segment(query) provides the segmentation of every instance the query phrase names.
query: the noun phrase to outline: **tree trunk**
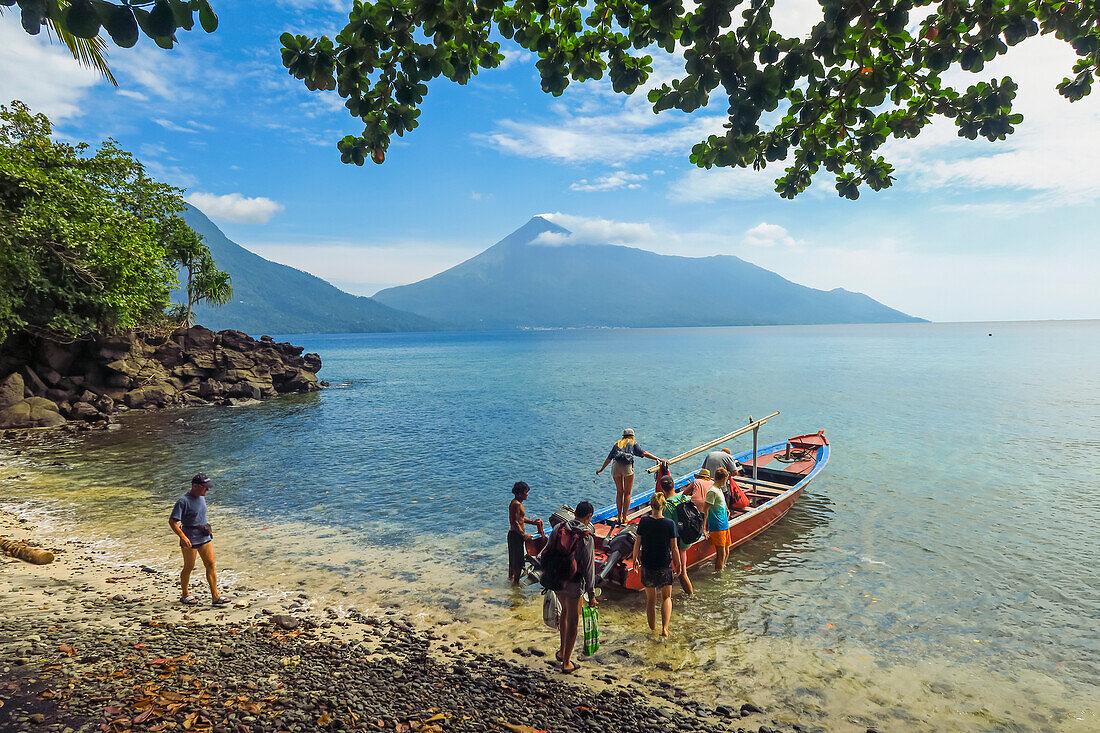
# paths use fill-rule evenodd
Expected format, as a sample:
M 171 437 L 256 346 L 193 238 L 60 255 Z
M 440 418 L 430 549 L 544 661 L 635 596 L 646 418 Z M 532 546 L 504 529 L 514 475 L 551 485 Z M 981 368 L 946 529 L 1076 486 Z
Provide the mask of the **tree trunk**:
M 54 554 L 51 552 L 31 547 L 22 541 L 11 540 L 0 537 L 0 551 L 20 560 L 39 565 L 43 565 L 51 563 L 54 559 Z
M 193 320 L 193 308 L 195 300 L 194 299 L 192 289 L 192 266 L 188 265 L 187 299 L 188 299 L 186 319 L 185 327 L 190 328 L 194 325 Z

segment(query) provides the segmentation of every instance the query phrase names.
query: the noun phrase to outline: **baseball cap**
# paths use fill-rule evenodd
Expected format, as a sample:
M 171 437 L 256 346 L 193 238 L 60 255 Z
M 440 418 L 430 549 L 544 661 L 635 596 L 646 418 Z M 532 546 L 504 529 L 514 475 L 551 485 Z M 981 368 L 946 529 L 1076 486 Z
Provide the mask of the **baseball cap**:
M 207 488 L 211 488 L 213 484 L 206 474 L 202 473 L 198 473 L 192 478 L 191 483 L 201 485 Z

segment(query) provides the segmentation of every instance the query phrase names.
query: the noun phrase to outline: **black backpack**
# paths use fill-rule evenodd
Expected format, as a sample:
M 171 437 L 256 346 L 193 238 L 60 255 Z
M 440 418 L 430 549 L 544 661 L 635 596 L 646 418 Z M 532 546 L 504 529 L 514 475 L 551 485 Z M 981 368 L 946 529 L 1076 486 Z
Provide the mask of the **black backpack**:
M 615 446 L 616 452 L 613 460 L 622 464 L 632 464 L 634 456 L 632 450 L 635 443 L 630 443 L 627 447 L 623 448 L 617 445 Z
M 702 536 L 704 517 L 692 501 L 688 500 L 676 505 L 676 523 L 680 541 L 686 545 L 695 543 Z

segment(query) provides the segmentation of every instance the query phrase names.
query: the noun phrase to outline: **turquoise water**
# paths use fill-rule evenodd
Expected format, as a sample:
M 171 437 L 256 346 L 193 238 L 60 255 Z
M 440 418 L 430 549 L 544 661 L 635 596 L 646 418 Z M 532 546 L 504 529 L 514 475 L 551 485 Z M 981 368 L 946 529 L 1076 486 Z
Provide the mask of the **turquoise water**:
M 210 498 L 212 520 L 231 513 L 242 526 L 282 533 L 254 564 L 299 565 L 310 548 L 341 546 L 316 564 L 345 577 L 367 572 L 379 551 L 392 560 L 401 583 L 422 590 L 425 604 L 466 594 L 519 628 L 530 625 L 538 600 L 504 588 L 504 535 L 511 483 L 522 478 L 532 486 L 528 514 L 545 517 L 564 502 L 612 503 L 611 478 L 592 476 L 623 427 L 634 427 L 644 448 L 659 455 L 673 455 L 775 410 L 782 412 L 760 434 L 765 443 L 823 428 L 833 447 L 831 461 L 780 525 L 737 551 L 723 576 L 700 569 L 695 600 L 676 599 L 673 640 L 649 642 L 637 598 L 610 596 L 603 603 L 609 638 L 644 649 L 643 658 L 677 670 L 700 691 L 734 687 L 844 730 L 874 723 L 917 729 L 1095 730 L 1100 676 L 1100 498 L 1100 322 L 1049 323 L 941 324 L 288 337 L 322 356 L 328 391 L 241 408 L 206 408 L 127 417 L 124 431 L 85 435 L 54 451 L 20 458 L 64 478 L 63 485 L 8 484 L 13 501 L 48 501 L 114 532 L 138 532 L 145 517 L 161 515 L 192 473 L 204 469 L 218 483 Z M 434 564 L 464 579 L 433 596 Z M 730 447 L 751 448 L 747 435 Z

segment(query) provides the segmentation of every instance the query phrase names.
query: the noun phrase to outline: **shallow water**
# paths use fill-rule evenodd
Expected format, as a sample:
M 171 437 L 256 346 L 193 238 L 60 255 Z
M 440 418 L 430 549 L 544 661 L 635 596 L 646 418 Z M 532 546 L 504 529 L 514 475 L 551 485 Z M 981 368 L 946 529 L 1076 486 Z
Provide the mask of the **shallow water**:
M 69 438 L 61 448 L 7 457 L 0 479 L 4 502 L 82 523 L 112 553 L 170 567 L 176 550 L 164 523 L 171 503 L 191 474 L 204 469 L 218 484 L 209 497 L 219 556 L 229 581 L 274 580 L 295 592 L 303 585 L 345 605 L 395 602 L 410 610 L 468 620 L 480 636 L 509 648 L 517 636 L 543 642 L 537 594 L 504 587 L 504 537 L 511 482 L 522 478 L 533 486 L 528 513 L 545 517 L 564 502 L 611 503 L 610 477 L 592 477 L 621 428 L 634 427 L 647 451 L 670 456 L 776 409 L 782 412 L 760 434 L 765 443 L 824 428 L 833 448 L 831 461 L 780 525 L 735 552 L 724 575 L 697 570 L 696 599 L 676 598 L 673 635 L 666 643 L 650 639 L 638 597 L 608 594 L 600 610 L 609 648 L 626 644 L 646 663 L 623 667 L 623 674 L 668 677 L 711 700 L 740 695 L 831 729 L 1096 730 L 1100 694 L 1100 602 L 1097 479 L 1100 475 L 1100 322 L 582 331 L 291 337 L 322 356 L 331 390 L 242 408 L 209 408 L 125 416 L 125 430 Z M 751 448 L 747 435 L 730 447 Z

